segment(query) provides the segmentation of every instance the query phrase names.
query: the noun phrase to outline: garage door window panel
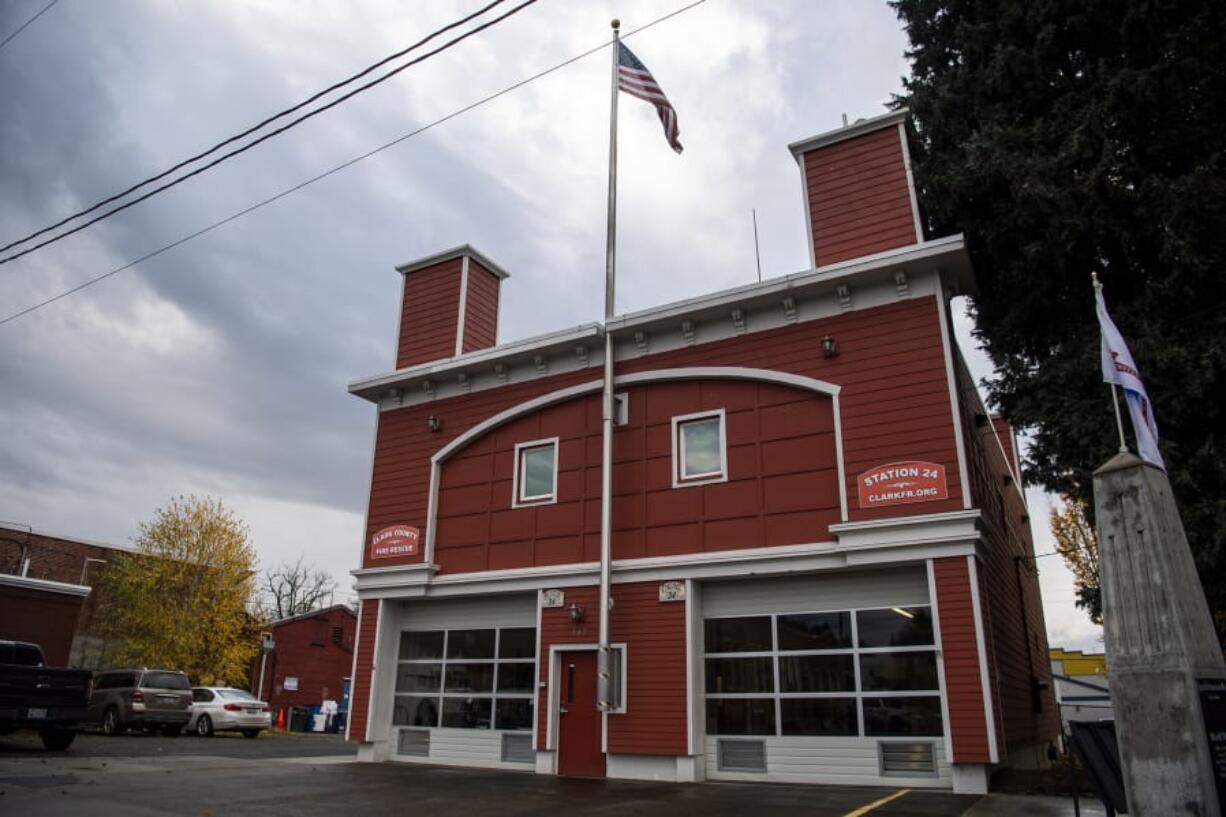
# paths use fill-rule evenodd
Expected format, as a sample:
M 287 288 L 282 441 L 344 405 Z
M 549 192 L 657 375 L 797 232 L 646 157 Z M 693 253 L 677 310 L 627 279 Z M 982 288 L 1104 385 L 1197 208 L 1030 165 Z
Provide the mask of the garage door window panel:
M 943 732 L 936 653 L 929 607 L 921 606 L 876 609 L 800 612 L 753 616 L 715 617 L 704 619 L 704 666 L 708 735 L 941 736 Z
M 532 728 L 536 635 L 535 628 L 481 628 L 475 629 L 404 631 L 400 639 L 400 658 L 397 667 L 393 721 L 394 725 L 479 729 L 523 730 Z

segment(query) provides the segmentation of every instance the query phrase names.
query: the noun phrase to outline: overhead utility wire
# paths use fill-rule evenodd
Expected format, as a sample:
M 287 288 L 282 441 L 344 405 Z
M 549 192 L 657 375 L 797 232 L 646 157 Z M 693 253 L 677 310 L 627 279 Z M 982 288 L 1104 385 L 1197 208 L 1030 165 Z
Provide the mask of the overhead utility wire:
M 4 48 L 8 43 L 22 32 L 26 28 L 45 13 L 59 1 L 57 0 L 53 0 L 8 36 L 2 41 L 0 41 L 0 49 Z
M 261 129 L 267 125 L 299 110 L 335 90 L 351 83 L 390 62 L 418 48 L 439 36 L 480 16 L 506 0 L 494 0 L 486 6 L 467 16 L 433 32 L 424 38 L 345 79 L 338 82 L 289 108 L 276 113 L 244 131 L 228 138 L 158 174 L 145 179 L 124 190 L 70 215 L 55 223 L 0 247 L 0 253 L 53 230 L 126 196 L 183 168 Z
M 513 84 L 360 155 L 211 224 L 122 265 L 24 309 L 0 319 L 0 326 L 16 320 L 39 309 L 82 290 L 232 222 L 407 140 L 515 90 L 604 49 L 613 41 L 609 40 L 540 72 Z M 696 0 L 690 3 L 622 35 L 623 40 L 704 3 L 707 0 Z
M 233 150 L 190 172 L 111 209 L 79 225 L 0 260 L 1 266 L 78 232 L 108 217 L 131 207 L 208 170 L 296 126 L 302 122 L 320 114 L 364 91 L 387 80 L 410 67 L 426 60 L 517 13 L 538 0 L 526 0 L 517 6 L 497 17 L 483 23 L 450 40 L 441 46 L 409 61 L 378 78 L 358 87 L 323 106 L 307 113 L 239 148 Z

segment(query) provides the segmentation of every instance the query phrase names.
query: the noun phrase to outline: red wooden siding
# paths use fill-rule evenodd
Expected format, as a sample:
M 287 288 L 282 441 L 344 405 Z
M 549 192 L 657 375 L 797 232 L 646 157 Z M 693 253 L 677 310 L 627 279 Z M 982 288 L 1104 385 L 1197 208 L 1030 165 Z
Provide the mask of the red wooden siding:
M 565 606 L 560 608 L 542 608 L 541 613 L 539 635 L 540 652 L 538 658 L 539 680 L 547 685 L 552 682 L 549 663 L 551 646 L 561 644 L 597 644 L 599 639 L 599 619 L 598 588 L 594 586 L 564 588 Z M 544 750 L 547 744 L 546 738 L 548 725 L 549 699 L 549 690 L 547 686 L 539 688 L 536 705 L 537 719 L 537 750 Z M 577 604 L 585 610 L 584 620 L 578 624 L 572 623 L 569 609 L 570 604 Z
M 968 477 L 974 504 L 979 508 L 986 554 L 981 566 L 981 596 L 988 639 L 989 668 L 998 710 L 998 741 L 1002 762 L 1009 752 L 1053 740 L 1058 731 L 1047 638 L 1028 515 L 1017 485 L 1004 481 L 1013 466 L 1006 461 L 968 371 L 959 358 L 957 372 L 964 436 L 967 443 Z
M 626 644 L 626 712 L 608 716 L 608 752 L 614 754 L 684 755 L 687 751 L 686 604 L 682 602 L 661 603 L 658 599 L 658 581 L 613 585 L 614 612 L 611 619 L 611 642 Z M 541 681 L 550 683 L 549 660 L 551 646 L 577 643 L 594 644 L 598 641 L 599 621 L 598 589 L 594 587 L 565 588 L 565 607 L 541 610 L 539 669 Z M 545 748 L 549 690 L 543 687 L 538 694 L 537 749 Z M 577 625 L 571 622 L 568 608 L 573 602 L 585 608 L 584 621 Z
M 613 585 L 612 593 L 615 604 L 611 619 L 611 641 L 626 644 L 626 712 L 609 716 L 608 752 L 613 754 L 685 755 L 687 751 L 687 723 L 686 602 L 659 602 L 659 581 Z
M 950 499 L 902 506 L 905 515 L 961 510 L 961 488 L 936 298 L 921 298 L 778 329 L 619 362 L 618 373 L 687 366 L 743 366 L 801 374 L 839 385 L 850 520 L 874 519 L 899 514 L 900 508 L 857 508 L 855 476 L 871 467 L 900 460 L 926 460 L 946 465 Z M 425 529 L 431 455 L 476 423 L 529 399 L 568 386 L 600 379 L 598 367 L 380 413 L 367 534 L 394 523 L 412 524 Z M 448 570 L 470 570 L 598 558 L 595 534 L 587 535 L 580 551 L 572 533 L 561 532 L 528 561 L 526 549 L 505 543 L 554 538 L 555 534 L 537 529 L 516 536 L 510 522 L 525 526 L 529 523 L 498 514 L 510 510 L 510 485 L 490 481 L 486 500 L 471 475 L 477 464 L 459 464 L 460 454 L 443 472 L 449 488 L 468 487 L 461 502 L 487 503 L 491 517 L 464 521 L 452 515 Z M 771 504 L 796 493 L 771 491 L 762 497 L 763 514 L 776 514 L 769 531 L 734 533 L 730 529 L 749 523 L 728 521 L 725 541 L 771 542 L 821 541 L 828 537 L 798 538 L 797 526 L 811 534 L 817 508 L 797 509 Z M 620 498 L 615 507 L 617 553 L 651 555 L 646 539 L 636 543 L 629 529 L 647 525 L 648 504 L 627 498 L 635 481 L 648 477 L 632 463 L 614 470 Z M 802 451 L 769 436 L 785 429 L 773 417 L 791 421 L 791 411 L 763 405 L 755 411 L 770 422 L 760 438 L 748 441 L 772 458 L 754 478 L 786 484 L 797 475 L 767 473 L 766 468 L 783 467 L 783 457 L 802 455 Z M 650 524 L 679 525 L 667 552 L 702 549 L 694 538 L 700 513 L 676 519 L 670 506 L 661 513 L 656 499 Z M 617 431 L 619 458 L 641 450 L 649 462 L 664 455 L 659 433 L 633 427 Z M 668 492 L 679 504 L 712 502 L 725 514 L 721 492 L 740 492 L 734 481 L 722 487 L 676 489 L 653 483 L 639 489 L 645 493 Z M 495 453 L 507 463 L 514 443 L 505 433 L 486 435 L 463 450 L 463 458 L 484 456 L 493 464 Z M 564 405 L 540 412 L 525 422 L 552 422 L 577 429 L 562 436 L 585 437 L 595 414 L 585 415 L 581 432 Z M 598 451 L 585 459 L 571 443 L 561 450 L 563 470 L 573 463 L 598 463 Z M 837 338 L 839 355 L 823 358 L 819 340 L 825 333 Z M 575 508 L 566 508 L 546 525 L 575 525 Z M 790 389 L 778 391 L 818 406 L 821 396 Z M 586 489 L 575 487 L 576 470 L 560 486 L 584 498 Z M 631 423 L 642 422 L 642 401 L 631 398 Z M 444 423 L 440 432 L 430 433 L 424 420 L 433 414 Z M 418 558 L 368 561 L 367 566 L 417 562 Z M 766 395 L 773 387 L 759 386 L 736 393 Z M 597 510 L 582 509 L 582 520 L 598 518 Z M 818 491 L 816 470 L 806 477 Z M 705 524 L 715 524 L 716 515 L 702 517 Z M 496 544 L 488 535 L 495 530 L 500 538 Z M 819 440 L 801 442 L 816 449 Z M 451 516 L 456 504 L 441 510 Z
M 915 227 L 898 126 L 891 126 L 813 150 L 803 155 L 816 267 L 917 243 Z
M 462 258 L 454 258 L 437 265 L 405 274 L 404 288 L 396 368 L 448 358 L 455 355 Z
M 765 383 L 723 380 L 666 382 L 628 388 L 630 421 L 614 437 L 614 558 L 620 559 L 828 540 L 828 526 L 840 520 L 831 400 L 824 395 Z M 598 560 L 600 492 L 600 395 L 593 393 L 514 420 L 461 451 L 442 466 L 435 559 L 444 573 Z M 729 481 L 676 489 L 672 488 L 671 418 L 717 407 L 726 409 Z M 537 507 L 512 508 L 513 449 L 517 443 L 559 436 L 558 502 Z
M 934 590 L 937 602 L 946 692 L 948 701 L 953 763 L 990 763 L 990 749 L 969 567 L 966 556 L 933 559 Z
M 496 345 L 500 283 L 499 279 L 474 260 L 470 260 L 462 352 L 468 352 L 488 348 Z
M 378 599 L 369 599 L 360 602 L 357 638 L 357 655 L 354 673 L 351 683 L 350 705 L 348 725 L 350 741 L 365 741 L 367 737 L 371 676 L 374 662 L 376 634 L 380 603 Z

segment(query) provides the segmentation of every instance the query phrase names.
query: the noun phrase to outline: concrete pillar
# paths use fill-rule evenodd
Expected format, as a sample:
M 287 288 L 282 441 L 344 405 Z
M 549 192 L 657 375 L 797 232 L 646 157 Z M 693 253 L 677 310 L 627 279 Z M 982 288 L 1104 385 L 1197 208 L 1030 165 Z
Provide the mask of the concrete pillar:
M 1094 490 L 1099 542 L 1104 627 L 1111 693 L 1130 813 L 1142 817 L 1221 817 L 1196 679 L 1226 679 L 1226 667 L 1166 474 L 1129 453 L 1120 453 L 1094 473 Z

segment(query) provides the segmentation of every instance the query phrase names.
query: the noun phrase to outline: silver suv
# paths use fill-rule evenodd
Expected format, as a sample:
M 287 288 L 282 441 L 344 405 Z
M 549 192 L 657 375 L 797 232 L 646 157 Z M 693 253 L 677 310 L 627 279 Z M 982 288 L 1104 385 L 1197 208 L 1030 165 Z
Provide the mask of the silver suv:
M 87 715 L 87 722 L 101 726 L 106 735 L 122 734 L 128 728 L 158 729 L 167 737 L 177 736 L 190 719 L 192 712 L 192 692 L 188 677 L 182 672 L 142 668 L 111 670 L 99 673 L 95 678 Z

